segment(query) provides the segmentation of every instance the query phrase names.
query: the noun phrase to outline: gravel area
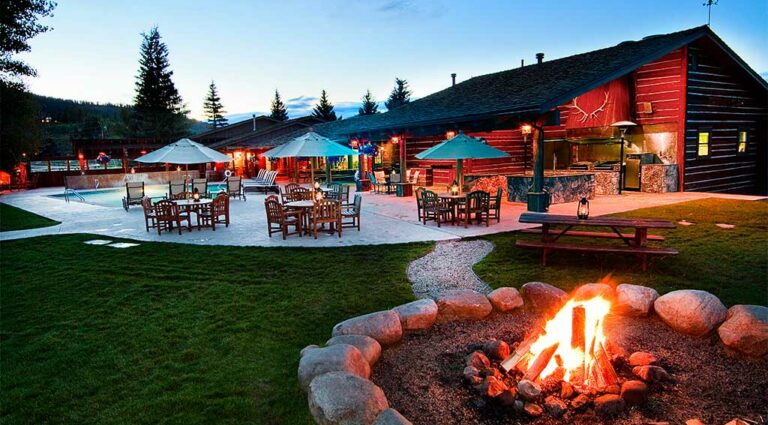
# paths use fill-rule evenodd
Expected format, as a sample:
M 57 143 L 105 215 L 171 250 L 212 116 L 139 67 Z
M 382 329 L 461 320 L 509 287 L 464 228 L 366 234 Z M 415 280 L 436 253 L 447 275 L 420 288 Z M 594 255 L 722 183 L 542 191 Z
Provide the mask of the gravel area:
M 483 240 L 472 240 L 470 241 L 452 241 L 438 242 L 432 252 L 410 263 L 408 270 L 408 277 L 412 284 L 413 290 L 417 298 L 433 298 L 445 291 L 456 289 L 471 289 L 484 294 L 491 292 L 490 286 L 479 278 L 472 270 L 472 266 L 481 260 L 493 250 L 494 246 L 491 242 Z
M 762 424 L 768 415 L 768 359 L 754 360 L 728 354 L 716 336 L 701 338 L 677 334 L 655 317 L 642 319 L 608 315 L 605 330 L 612 347 L 622 349 L 628 354 L 639 350 L 651 352 L 659 358 L 662 366 L 671 373 L 674 383 L 650 384 L 650 402 L 642 408 L 633 408 L 614 420 L 602 421 L 589 411 L 557 420 L 545 415 L 535 420 L 523 417 L 492 402 L 478 408 L 478 396 L 462 380 L 465 357 L 487 339 L 500 338 L 511 344 L 523 339 L 524 334 L 543 322 L 544 318 L 527 310 L 508 314 L 493 314 L 484 320 L 473 322 L 452 322 L 437 324 L 425 331 L 409 334 L 396 346 L 386 349 L 373 369 L 372 380 L 384 390 L 390 404 L 415 424 L 579 424 L 598 424 L 643 425 L 664 420 L 671 424 L 683 424 L 687 419 L 698 418 L 707 424 L 720 425 L 738 417 Z M 631 377 L 631 371 L 625 368 L 616 371 L 625 378 Z

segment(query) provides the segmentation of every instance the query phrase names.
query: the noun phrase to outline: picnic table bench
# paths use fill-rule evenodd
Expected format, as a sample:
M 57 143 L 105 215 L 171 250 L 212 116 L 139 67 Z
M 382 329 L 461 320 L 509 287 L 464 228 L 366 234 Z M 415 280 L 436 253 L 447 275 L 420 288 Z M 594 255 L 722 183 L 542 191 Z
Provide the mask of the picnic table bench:
M 542 262 L 546 267 L 548 253 L 555 250 L 584 252 L 619 253 L 635 254 L 641 259 L 642 269 L 647 271 L 647 257 L 652 256 L 677 255 L 678 251 L 672 248 L 648 246 L 647 241 L 664 241 L 663 235 L 648 235 L 648 229 L 656 228 L 663 229 L 672 229 L 676 226 L 670 221 L 659 219 L 597 217 L 586 219 L 581 219 L 571 216 L 540 213 L 522 213 L 519 220 L 522 223 L 542 224 L 540 229 L 523 229 L 523 233 L 541 234 L 541 240 L 516 240 L 516 246 L 523 248 L 543 249 Z M 612 245 L 566 242 L 559 241 L 564 236 L 583 238 L 596 238 L 619 239 L 623 241 L 623 245 Z M 588 227 L 608 227 L 613 232 L 605 232 L 578 230 L 571 230 L 575 227 Z M 634 229 L 634 233 L 624 233 L 619 229 Z M 562 229 L 552 229 L 551 226 L 566 226 Z

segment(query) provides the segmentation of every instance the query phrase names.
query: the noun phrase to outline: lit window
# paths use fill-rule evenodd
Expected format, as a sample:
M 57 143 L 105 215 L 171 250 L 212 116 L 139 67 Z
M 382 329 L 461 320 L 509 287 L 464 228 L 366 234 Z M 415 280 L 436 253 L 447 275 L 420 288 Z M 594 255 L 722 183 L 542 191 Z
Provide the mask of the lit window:
M 709 156 L 709 150 L 710 132 L 700 132 L 698 136 L 698 156 Z
M 739 131 L 738 134 L 738 143 L 737 152 L 740 153 L 746 153 L 747 151 L 747 144 L 748 136 L 747 131 Z

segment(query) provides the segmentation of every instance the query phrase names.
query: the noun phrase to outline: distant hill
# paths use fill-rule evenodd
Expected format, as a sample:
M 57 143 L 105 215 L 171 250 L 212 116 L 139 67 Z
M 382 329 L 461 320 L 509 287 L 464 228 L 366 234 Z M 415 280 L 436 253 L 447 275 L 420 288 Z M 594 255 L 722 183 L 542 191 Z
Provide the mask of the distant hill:
M 39 95 L 33 95 L 39 106 L 41 120 L 45 120 L 49 122 L 68 123 L 81 123 L 88 117 L 95 117 L 101 119 L 108 119 L 117 120 L 121 119 L 121 114 L 130 110 L 129 106 L 108 103 L 104 104 L 82 101 L 71 100 Z

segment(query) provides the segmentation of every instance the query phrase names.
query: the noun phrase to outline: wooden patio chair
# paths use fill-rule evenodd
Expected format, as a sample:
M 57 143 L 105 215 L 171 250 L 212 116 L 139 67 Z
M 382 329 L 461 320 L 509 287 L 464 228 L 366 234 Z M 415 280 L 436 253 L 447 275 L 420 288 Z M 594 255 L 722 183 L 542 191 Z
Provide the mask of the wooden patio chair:
M 452 206 L 440 199 L 436 193 L 425 189 L 422 194 L 423 203 L 422 218 L 422 222 L 426 225 L 427 221 L 435 221 L 440 228 L 441 223 L 451 221 L 454 219 L 454 211 Z
M 202 226 L 211 226 L 212 230 L 215 231 L 216 224 L 225 224 L 226 228 L 230 223 L 229 204 L 230 196 L 226 193 L 220 192 L 211 203 L 207 205 L 197 214 L 198 222 L 198 229 Z
M 193 178 L 192 181 L 190 191 L 194 193 L 196 188 L 201 197 L 206 198 L 210 197 L 210 194 L 208 192 L 208 180 L 205 178 Z
M 301 187 L 294 189 L 292 193 L 294 196 L 293 201 L 308 200 L 312 200 L 312 192 L 313 191 L 308 188 L 302 187 Z
M 489 219 L 496 219 L 498 224 L 500 221 L 500 211 L 502 202 L 502 198 L 503 192 L 500 186 L 497 190 L 496 196 L 490 200 L 489 207 L 489 214 L 488 212 Z
M 243 190 L 242 180 L 242 176 L 231 176 L 226 179 L 226 191 L 227 195 L 231 198 L 237 198 L 246 201 L 246 196 Z
M 383 193 L 388 190 L 389 184 L 386 180 L 385 175 L 383 171 L 377 171 L 373 172 L 369 172 L 369 176 L 372 184 L 374 188 L 374 193 Z
M 122 201 L 124 209 L 128 211 L 129 207 L 133 205 L 141 205 L 142 201 L 145 196 L 144 182 L 126 182 L 126 195 Z
M 356 227 L 359 232 L 360 228 L 360 218 L 362 198 L 361 194 L 355 194 L 353 202 L 350 206 L 342 209 L 341 214 L 341 227 Z
M 402 178 L 401 174 L 393 172 L 390 175 L 389 181 L 387 185 L 387 189 L 386 193 L 391 194 L 396 193 L 397 185 L 402 182 Z
M 265 207 L 267 219 L 269 238 L 274 233 L 281 232 L 284 241 L 288 235 L 297 234 L 302 237 L 302 226 L 301 213 L 298 211 L 286 211 L 283 207 L 277 200 L 275 195 L 274 199 L 269 197 L 265 201 Z M 295 232 L 288 232 L 290 226 L 295 226 Z
M 411 176 L 409 180 L 409 182 L 417 186 L 419 178 L 420 174 L 420 170 L 416 170 Z
M 317 239 L 318 229 L 326 224 L 329 224 L 329 231 L 331 234 L 338 233 L 340 239 L 342 234 L 341 217 L 341 203 L 335 200 L 324 199 L 314 203 L 310 219 L 310 225 L 315 239 Z
M 182 233 L 181 221 L 186 221 L 189 228 L 191 225 L 189 213 L 185 212 L 181 212 L 177 204 L 169 200 L 161 200 L 154 204 L 155 206 L 158 234 L 160 235 L 163 230 L 168 231 L 172 231 L 174 226 L 178 227 L 179 234 Z
M 467 228 L 470 221 L 472 222 L 473 214 L 479 225 L 480 221 L 484 221 L 487 227 L 489 224 L 489 209 L 490 195 L 488 192 L 480 191 L 474 191 L 467 194 L 466 202 L 457 205 L 457 211 L 458 219 L 464 221 L 464 227 Z
M 290 193 L 294 190 L 303 186 L 297 183 L 290 183 L 286 185 L 285 184 L 284 190 L 285 192 Z
M 423 197 L 423 193 L 426 189 L 422 187 L 420 187 L 415 190 L 415 195 L 417 206 L 417 217 L 419 221 L 422 221 L 423 215 L 424 206 Z
M 180 181 L 169 181 L 169 184 L 167 198 L 171 200 L 180 199 L 184 199 L 186 194 L 186 180 L 182 180 Z
M 144 214 L 146 231 L 149 232 L 150 228 L 157 228 L 157 216 L 155 207 L 152 203 L 151 198 L 145 196 L 142 200 L 141 204 L 143 209 Z

